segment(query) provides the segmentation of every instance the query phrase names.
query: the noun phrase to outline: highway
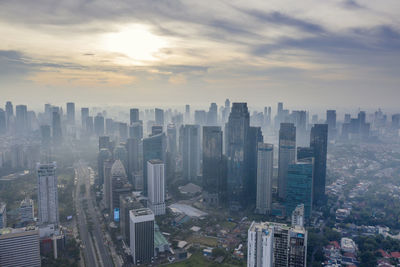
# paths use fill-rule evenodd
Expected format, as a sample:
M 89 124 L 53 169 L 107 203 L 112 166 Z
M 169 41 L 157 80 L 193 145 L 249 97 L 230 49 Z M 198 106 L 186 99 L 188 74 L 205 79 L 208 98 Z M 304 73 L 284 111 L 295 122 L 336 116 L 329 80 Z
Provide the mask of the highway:
M 84 196 L 80 195 L 80 192 L 77 192 L 77 199 L 80 199 L 78 205 L 80 205 L 80 209 L 76 208 L 79 212 L 78 220 L 82 241 L 85 239 L 85 243 L 89 245 L 85 247 L 85 262 L 87 267 L 95 266 L 110 267 L 114 266 L 113 260 L 106 244 L 106 240 L 101 229 L 102 223 L 96 213 L 96 211 L 90 191 L 90 184 L 88 166 L 81 161 L 76 166 L 78 182 L 76 191 L 80 191 L 81 184 L 85 184 L 86 190 Z M 88 231 L 88 227 L 86 224 L 86 217 L 92 222 L 92 239 Z M 86 213 L 82 206 L 83 199 L 87 199 L 87 208 Z M 85 234 L 81 234 L 84 232 L 85 230 Z

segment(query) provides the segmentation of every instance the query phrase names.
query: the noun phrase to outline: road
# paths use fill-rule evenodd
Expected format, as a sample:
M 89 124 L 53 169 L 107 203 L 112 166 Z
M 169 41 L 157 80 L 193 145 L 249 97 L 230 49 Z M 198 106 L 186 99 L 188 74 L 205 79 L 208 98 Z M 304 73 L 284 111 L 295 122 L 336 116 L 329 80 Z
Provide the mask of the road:
M 86 249 L 88 256 L 87 267 L 95 266 L 110 267 L 114 266 L 113 260 L 106 244 L 105 238 L 102 231 L 101 226 L 103 225 L 96 213 L 96 209 L 94 205 L 92 196 L 90 192 L 90 184 L 88 166 L 81 161 L 77 164 L 76 168 L 78 179 L 77 190 L 80 190 L 82 184 L 85 184 L 86 189 L 83 196 L 77 194 L 77 199 L 81 197 L 80 205 L 85 198 L 87 201 L 87 209 L 85 214 L 85 210 L 81 207 L 79 219 L 79 229 L 84 228 L 82 231 L 86 230 L 85 235 L 91 236 L 88 233 L 88 227 L 86 224 L 86 218 L 88 218 L 92 223 L 92 232 L 91 230 L 92 238 L 87 239 L 85 243 L 91 244 L 88 249 Z M 85 226 L 81 225 L 82 222 L 85 223 Z M 94 262 L 90 259 L 93 258 Z

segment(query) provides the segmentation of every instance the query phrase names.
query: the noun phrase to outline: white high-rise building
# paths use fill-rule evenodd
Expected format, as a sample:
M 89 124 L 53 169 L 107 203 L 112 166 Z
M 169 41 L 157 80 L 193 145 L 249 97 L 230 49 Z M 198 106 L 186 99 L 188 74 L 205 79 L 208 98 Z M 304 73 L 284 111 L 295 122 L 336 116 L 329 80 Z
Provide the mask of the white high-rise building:
M 165 214 L 165 164 L 160 160 L 150 160 L 147 162 L 148 184 L 148 194 L 149 208 L 153 211 L 155 215 L 161 215 Z
M 247 267 L 273 267 L 273 254 L 274 228 L 267 223 L 259 223 L 253 222 L 250 227 L 248 231 L 248 250 Z
M 262 214 L 266 214 L 271 211 L 272 203 L 272 190 L 273 168 L 273 144 L 259 143 L 258 146 L 257 179 L 257 184 L 256 207 L 256 213 Z
M 38 218 L 40 224 L 54 224 L 57 226 L 59 222 L 58 197 L 57 187 L 56 164 L 55 162 L 51 163 L 42 164 L 38 163 L 37 165 L 38 185 Z

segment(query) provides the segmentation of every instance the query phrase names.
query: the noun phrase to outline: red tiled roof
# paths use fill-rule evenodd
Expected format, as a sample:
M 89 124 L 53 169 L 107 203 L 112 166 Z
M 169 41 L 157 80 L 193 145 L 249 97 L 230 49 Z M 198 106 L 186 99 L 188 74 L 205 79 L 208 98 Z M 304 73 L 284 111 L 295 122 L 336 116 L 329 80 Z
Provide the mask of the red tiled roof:
M 396 258 L 400 258 L 400 252 L 391 252 L 390 256 L 391 254 L 391 257 Z
M 381 249 L 379 249 L 378 252 L 380 252 L 382 256 L 382 257 L 386 258 L 390 258 L 390 255 L 388 253 Z

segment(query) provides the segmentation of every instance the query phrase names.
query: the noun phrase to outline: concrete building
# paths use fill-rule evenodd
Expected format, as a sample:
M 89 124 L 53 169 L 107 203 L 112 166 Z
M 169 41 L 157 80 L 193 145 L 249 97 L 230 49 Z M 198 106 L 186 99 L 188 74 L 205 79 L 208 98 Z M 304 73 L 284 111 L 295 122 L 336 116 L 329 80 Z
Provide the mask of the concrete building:
M 179 140 L 180 138 L 180 151 L 182 156 L 183 170 L 183 178 L 187 180 L 187 181 L 191 181 L 196 180 L 200 172 L 200 125 L 183 125 L 180 129 Z
M 291 222 L 292 226 L 297 226 L 304 227 L 304 204 L 299 204 L 292 213 L 291 218 Z
M 247 267 L 273 267 L 273 255 L 274 233 L 274 228 L 270 227 L 268 223 L 259 223 L 253 222 L 250 227 L 248 231 L 248 246 Z
M 6 208 L 6 204 L 0 202 L 0 229 L 8 227 L 7 226 L 7 221 Z
M 34 203 L 32 199 L 23 199 L 25 200 L 21 201 L 19 209 L 20 221 L 21 224 L 29 223 L 34 221 Z
M 257 172 L 257 186 L 256 213 L 262 214 L 266 214 L 270 212 L 272 207 L 272 190 L 273 168 L 273 145 L 271 144 L 259 143 L 258 146 Z
M 39 239 L 39 232 L 37 228 L 33 227 L 26 228 L 19 228 L 17 229 L 7 228 L 0 230 L 0 266 L 5 267 L 37 267 L 41 266 L 40 250 Z
M 147 161 L 148 177 L 148 207 L 153 211 L 154 215 L 161 215 L 165 214 L 165 164 L 160 160 L 155 159 Z
M 53 224 L 58 225 L 59 221 L 58 199 L 57 182 L 56 167 L 56 163 L 55 162 L 51 163 L 43 164 L 37 163 L 38 187 L 38 219 L 40 224 Z
M 130 248 L 133 261 L 135 265 L 152 263 L 154 256 L 154 223 L 155 217 L 152 211 L 147 208 L 130 210 Z
M 279 133 L 279 148 L 278 171 L 278 195 L 280 199 L 285 200 L 286 196 L 287 175 L 288 169 L 289 164 L 294 164 L 296 159 L 296 128 L 293 123 L 281 123 Z

